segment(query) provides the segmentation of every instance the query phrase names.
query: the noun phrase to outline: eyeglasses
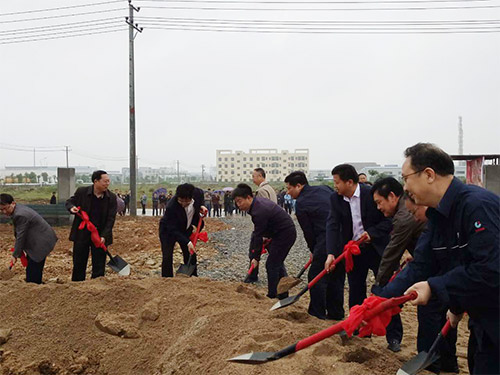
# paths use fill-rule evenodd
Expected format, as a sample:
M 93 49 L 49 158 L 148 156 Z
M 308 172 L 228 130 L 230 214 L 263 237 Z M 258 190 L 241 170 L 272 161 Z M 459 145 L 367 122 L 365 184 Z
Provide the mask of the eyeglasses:
M 403 175 L 401 176 L 403 180 L 404 184 L 405 183 L 407 182 L 407 178 L 412 175 L 413 175 L 423 172 L 426 168 L 419 170 L 415 172 L 407 174 L 408 175 Z

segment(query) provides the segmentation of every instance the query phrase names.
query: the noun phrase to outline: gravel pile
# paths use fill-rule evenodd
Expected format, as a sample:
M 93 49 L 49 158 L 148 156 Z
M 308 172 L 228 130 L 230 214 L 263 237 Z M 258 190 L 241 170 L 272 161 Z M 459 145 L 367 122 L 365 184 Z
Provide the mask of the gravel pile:
M 220 220 L 230 226 L 231 229 L 217 232 L 209 234 L 210 241 L 218 253 L 215 257 L 205 260 L 199 262 L 198 271 L 200 276 L 220 280 L 242 281 L 246 276 L 249 265 L 248 252 L 250 241 L 250 237 L 253 230 L 253 224 L 250 216 L 233 215 L 231 216 L 220 218 Z M 285 265 L 289 274 L 293 276 L 297 274 L 305 264 L 309 258 L 310 253 L 299 225 L 294 215 L 292 215 L 297 231 L 297 238 L 285 261 Z M 267 278 L 264 263 L 261 263 L 260 268 L 258 285 L 267 286 Z M 262 259 L 265 263 L 268 255 L 264 255 Z M 306 281 L 306 274 L 302 277 Z

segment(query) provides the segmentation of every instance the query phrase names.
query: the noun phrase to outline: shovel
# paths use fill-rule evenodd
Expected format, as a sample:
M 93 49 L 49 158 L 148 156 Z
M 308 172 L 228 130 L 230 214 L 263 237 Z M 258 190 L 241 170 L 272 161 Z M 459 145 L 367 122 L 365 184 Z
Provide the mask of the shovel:
M 110 257 L 110 261 L 107 263 L 110 268 L 121 276 L 128 276 L 130 273 L 130 265 L 123 259 L 117 255 L 113 257 L 110 253 L 105 244 L 101 243 L 101 239 L 97 229 L 94 224 L 90 220 L 88 214 L 79 207 L 78 206 L 79 211 L 75 213 L 82 219 L 82 221 L 79 227 L 79 230 L 82 230 L 85 226 L 91 234 L 91 240 L 95 247 L 103 249 L 108 256 Z
M 245 283 L 248 283 L 250 280 L 251 275 L 255 268 L 254 264 L 251 264 L 251 265 L 248 271 L 247 270 L 247 275 L 244 280 Z M 267 239 L 263 241 L 263 243 L 261 252 L 261 256 L 267 252 L 267 247 L 271 241 L 270 239 Z
M 344 330 L 343 323 L 345 322 L 339 322 L 334 325 L 306 338 L 299 341 L 277 352 L 254 352 L 245 354 L 229 359 L 228 361 L 250 364 L 259 364 L 279 359 L 294 353 L 308 347 Z M 417 297 L 417 293 L 412 293 L 408 295 L 388 299 L 376 306 L 365 315 L 365 319 L 368 320 L 384 311 L 400 305 Z
M 286 276 L 280 279 L 277 289 L 277 293 L 280 294 L 287 292 L 292 288 L 301 283 L 302 281 L 301 277 L 310 265 L 312 262 L 313 258 L 312 253 L 308 261 L 297 275 L 296 277 Z
M 419 353 L 407 362 L 397 371 L 397 375 L 414 375 L 420 372 L 439 359 L 440 355 L 438 349 L 440 342 L 444 340 L 448 333 L 451 327 L 450 321 L 448 320 L 435 340 L 429 350 L 429 352 L 423 351 Z
M 301 296 L 314 286 L 320 279 L 326 275 L 328 271 L 324 269 L 296 295 L 288 297 L 284 299 L 278 301 L 270 310 L 271 311 L 285 307 L 290 305 L 294 303 L 299 300 Z M 345 258 L 347 252 L 343 251 L 341 255 L 336 258 L 332 264 L 329 271 L 333 271 L 335 267 L 339 262 Z M 357 245 L 361 244 L 366 239 L 363 237 L 356 241 L 355 241 Z
M 122 258 L 118 255 L 112 256 L 109 251 L 109 249 L 105 248 L 105 253 L 109 256 L 110 260 L 107 264 L 112 270 L 116 272 L 121 276 L 126 276 L 130 275 L 130 265 Z
M 195 271 L 196 269 L 196 264 L 192 264 L 192 259 L 195 253 L 193 250 L 189 250 L 190 254 L 187 264 L 181 264 L 179 268 L 176 273 L 176 276 L 184 276 L 191 277 Z M 198 223 L 197 229 L 192 238 L 191 239 L 192 244 L 193 242 L 193 246 L 196 246 L 200 231 L 203 220 L 204 215 L 200 213 L 200 219 Z

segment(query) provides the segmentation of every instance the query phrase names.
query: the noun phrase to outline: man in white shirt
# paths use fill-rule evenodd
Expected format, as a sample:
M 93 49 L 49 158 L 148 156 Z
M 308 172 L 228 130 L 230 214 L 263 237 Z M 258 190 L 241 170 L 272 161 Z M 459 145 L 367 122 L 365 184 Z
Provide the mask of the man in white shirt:
M 354 267 L 348 276 L 349 284 L 349 307 L 361 304 L 366 297 L 366 280 L 369 268 L 376 276 L 382 254 L 389 240 L 392 227 L 391 219 L 385 217 L 377 208 L 372 196 L 370 187 L 359 183 L 357 172 L 353 166 L 346 164 L 337 165 L 332 171 L 332 175 L 336 191 L 332 196 L 330 202 L 330 212 L 326 226 L 326 249 L 328 253 L 325 268 L 329 270 L 334 259 L 341 254 L 345 245 L 349 240 L 357 240 L 364 236 L 367 240 L 360 246 L 361 254 L 353 257 Z M 338 306 L 337 319 L 342 318 L 344 314 L 343 307 L 343 289 L 345 277 L 345 271 L 343 265 L 335 268 L 333 277 L 336 281 L 337 289 L 336 303 Z

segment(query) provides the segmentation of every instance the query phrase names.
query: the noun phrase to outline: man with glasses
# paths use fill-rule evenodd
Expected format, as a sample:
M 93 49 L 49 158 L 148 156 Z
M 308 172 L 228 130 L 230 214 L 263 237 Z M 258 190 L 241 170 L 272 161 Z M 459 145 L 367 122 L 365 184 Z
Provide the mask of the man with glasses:
M 427 143 L 419 143 L 406 149 L 405 154 L 406 159 L 402 168 L 404 188 L 416 204 L 427 206 L 428 227 L 417 244 L 414 260 L 385 288 L 384 295 L 399 294 L 407 288 L 406 294 L 416 290 L 418 297 L 413 303 L 417 305 L 427 305 L 431 297 L 435 297 L 444 305 L 449 307 L 448 314 L 452 327 L 456 327 L 464 312 L 468 312 L 470 333 L 468 352 L 469 369 L 471 374 L 500 374 L 499 364 L 500 268 L 499 262 L 500 222 L 500 200 L 498 196 L 480 187 L 464 184 L 454 176 L 454 164 L 449 155 L 435 145 Z
M 26 269 L 26 282 L 41 284 L 42 280 L 43 270 L 46 258 L 53 249 L 58 239 L 52 227 L 34 210 L 24 205 L 16 203 L 10 194 L 0 194 L 0 211 L 4 214 L 12 218 L 14 229 L 15 240 L 14 251 L 11 258 L 12 265 L 16 263 L 18 258 L 22 257 L 22 252 L 26 253 L 28 263 Z
M 108 248 L 113 242 L 113 236 L 112 231 L 114 226 L 117 210 L 117 200 L 116 195 L 109 190 L 110 179 L 106 171 L 98 170 L 93 172 L 91 179 L 94 184 L 78 188 L 72 197 L 67 200 L 65 206 L 70 213 L 75 214 L 81 209 L 88 214 L 91 222 L 96 226 L 102 243 Z M 85 281 L 87 265 L 90 250 L 92 257 L 92 271 L 91 278 L 97 278 L 105 275 L 106 255 L 105 251 L 100 248 L 96 248 L 91 240 L 91 233 L 86 229 L 79 230 L 79 227 L 82 220 L 79 216 L 75 216 L 72 226 L 69 239 L 74 242 L 73 249 L 73 262 L 72 281 Z
M 191 264 L 196 265 L 197 261 L 196 256 L 196 250 L 193 244 L 190 240 L 190 235 L 195 231 L 200 219 L 200 214 L 206 215 L 208 211 L 204 204 L 204 193 L 202 189 L 197 188 L 191 184 L 186 183 L 178 186 L 176 190 L 176 194 L 168 201 L 165 211 L 159 225 L 159 234 L 163 256 L 162 263 L 162 277 L 173 277 L 173 253 L 175 242 L 179 243 L 182 251 L 185 265 L 189 263 L 190 252 L 195 252 L 191 258 Z M 197 276 L 196 268 L 193 275 Z

